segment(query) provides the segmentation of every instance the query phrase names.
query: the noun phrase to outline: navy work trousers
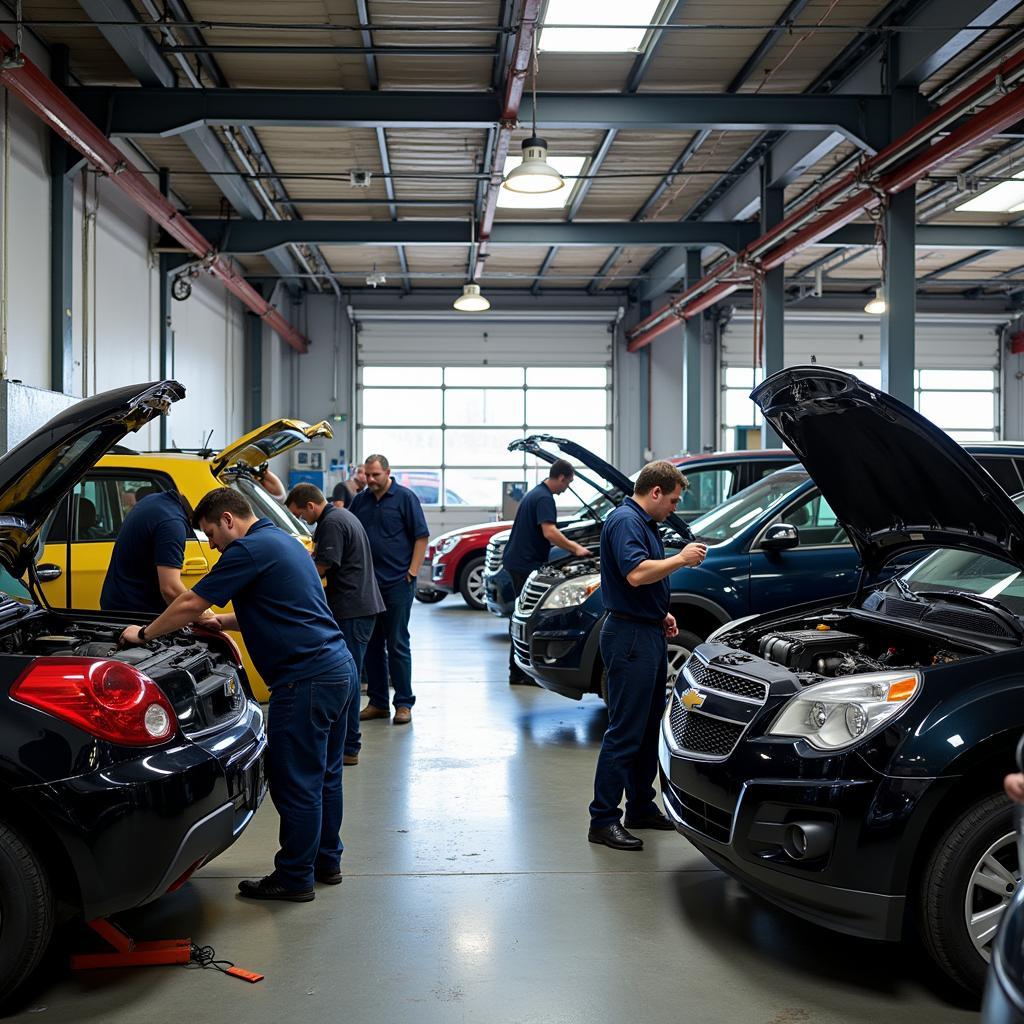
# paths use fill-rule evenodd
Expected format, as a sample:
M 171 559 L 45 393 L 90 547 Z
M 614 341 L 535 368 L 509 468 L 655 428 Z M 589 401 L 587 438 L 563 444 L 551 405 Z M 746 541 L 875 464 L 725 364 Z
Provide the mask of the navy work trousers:
M 401 582 L 381 587 L 381 595 L 385 605 L 385 611 L 377 615 L 374 630 L 367 647 L 365 658 L 368 704 L 374 707 L 387 710 L 389 704 L 388 680 L 394 689 L 394 707 L 412 707 L 416 701 L 412 691 L 412 666 L 409 624 L 416 583 Z
M 625 621 L 607 617 L 600 634 L 600 648 L 607 674 L 608 725 L 597 762 L 594 800 L 590 806 L 592 828 L 605 827 L 621 820 L 620 804 L 625 793 L 626 818 L 643 818 L 662 813 L 655 802 L 654 782 L 657 774 L 658 732 L 664 707 L 667 672 L 666 643 L 663 628 L 659 625 Z
M 366 649 L 376 624 L 376 614 L 361 617 L 338 619 L 338 624 L 354 662 L 357 687 L 361 678 Z M 361 748 L 361 732 L 359 723 L 360 701 L 357 697 L 349 706 L 347 727 L 344 748 L 345 755 L 357 755 Z
M 350 659 L 345 670 L 336 677 L 283 684 L 271 688 L 267 728 L 270 793 L 280 816 L 279 849 L 275 857 L 275 879 L 286 888 L 305 891 L 313 888 L 315 870 L 331 873 L 339 870 L 343 846 L 340 835 L 343 812 L 342 775 L 344 745 L 349 704 L 358 702 L 359 683 L 354 664 Z

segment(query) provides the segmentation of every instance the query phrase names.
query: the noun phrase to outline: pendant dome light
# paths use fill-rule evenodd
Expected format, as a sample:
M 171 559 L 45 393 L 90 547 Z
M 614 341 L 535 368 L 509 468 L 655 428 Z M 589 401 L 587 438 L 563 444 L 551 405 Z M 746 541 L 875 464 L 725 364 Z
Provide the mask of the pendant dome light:
M 490 302 L 482 293 L 480 287 L 471 277 L 469 282 L 464 283 L 462 293 L 456 297 L 453 303 L 453 309 L 462 312 L 481 312 L 489 310 L 491 306 Z M 470 266 L 475 269 L 476 262 L 475 223 L 475 213 L 471 213 L 470 220 L 471 233 Z
M 536 124 L 537 105 L 536 86 L 538 66 L 536 33 L 533 42 L 532 85 L 532 134 L 522 142 L 523 153 L 522 162 L 504 177 L 502 186 L 510 191 L 523 194 L 543 194 L 553 192 L 565 187 L 565 182 L 560 172 L 547 161 L 548 148 L 546 140 L 538 136 Z
M 885 295 L 885 291 L 883 287 L 877 287 L 873 298 L 868 301 L 864 308 L 864 312 L 874 315 L 883 315 L 887 310 L 887 304 Z

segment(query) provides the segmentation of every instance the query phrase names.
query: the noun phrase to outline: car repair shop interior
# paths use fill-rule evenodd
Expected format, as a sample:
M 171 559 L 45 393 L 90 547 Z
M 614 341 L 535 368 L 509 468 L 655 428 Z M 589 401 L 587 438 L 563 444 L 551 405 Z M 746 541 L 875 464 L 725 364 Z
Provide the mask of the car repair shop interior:
M 985 1022 L 1024 1021 L 1024 889 L 1015 776 L 1024 720 L 1024 3 L 1016 0 L 745 0 L 0 0 L 0 1016 L 57 1022 L 406 1021 L 430 1024 Z M 230 550 L 188 514 L 214 488 L 230 488 L 320 567 L 319 519 L 342 491 L 354 522 L 397 493 L 427 524 L 409 536 L 411 682 L 398 678 L 388 610 L 371 614 L 394 709 L 374 706 L 369 653 L 362 669 L 361 749 L 345 750 L 341 867 L 319 868 L 309 894 L 249 898 L 239 882 L 271 875 L 282 817 L 266 639 L 219 621 L 130 636 L 164 612 L 106 602 L 123 523 L 170 491 L 185 503 L 180 583 L 197 594 Z M 594 790 L 641 685 L 657 704 L 623 775 L 627 799 L 653 784 L 657 801 L 609 833 Z M 655 546 L 613 577 L 627 518 Z M 513 565 L 514 525 L 552 549 L 525 572 Z M 652 638 L 665 678 L 634 671 L 636 636 Z M 305 483 L 328 504 L 307 518 L 285 493 Z M 383 593 L 379 547 L 393 520 L 364 528 Z M 633 575 L 660 558 L 675 562 L 651 584 Z M 558 517 L 525 522 L 537 492 Z M 657 591 L 665 607 L 615 603 Z M 273 638 L 287 661 L 291 627 Z

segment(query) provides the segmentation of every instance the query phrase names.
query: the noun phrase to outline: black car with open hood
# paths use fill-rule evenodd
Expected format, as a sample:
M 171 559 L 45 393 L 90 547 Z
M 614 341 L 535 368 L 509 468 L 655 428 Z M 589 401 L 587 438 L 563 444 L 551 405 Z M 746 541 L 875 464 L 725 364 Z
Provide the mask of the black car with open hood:
M 960 445 L 906 405 L 839 370 L 808 365 L 782 370 L 751 393 L 766 419 L 805 466 L 861 556 L 866 577 L 897 557 L 923 557 L 885 583 L 860 588 L 846 599 L 727 623 L 696 648 L 677 680 L 663 719 L 659 753 L 665 809 L 678 830 L 717 865 L 775 903 L 827 928 L 890 941 L 916 932 L 942 970 L 964 987 L 980 989 L 996 928 L 1021 875 L 1009 806 L 1000 786 L 1024 726 L 1024 498 L 1013 499 Z M 780 523 L 776 534 L 799 545 L 800 525 Z
M 266 743 L 263 712 L 253 698 L 237 649 L 224 635 L 187 629 L 136 647 L 119 648 L 123 616 L 48 608 L 34 585 L 32 559 L 41 526 L 54 508 L 109 448 L 184 397 L 184 388 L 173 380 L 125 387 L 89 398 L 61 413 L 0 459 L 0 908 L 0 1001 L 9 995 L 34 969 L 48 945 L 58 905 L 89 920 L 139 906 L 184 883 L 194 871 L 231 845 L 249 823 L 265 793 L 263 762 Z

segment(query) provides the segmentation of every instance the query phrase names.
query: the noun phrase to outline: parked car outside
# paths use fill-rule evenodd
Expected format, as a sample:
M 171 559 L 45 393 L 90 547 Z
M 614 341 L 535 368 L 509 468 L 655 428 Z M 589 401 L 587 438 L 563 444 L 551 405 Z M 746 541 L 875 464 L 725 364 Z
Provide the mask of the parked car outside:
M 185 395 L 180 383 L 166 381 L 125 387 L 86 399 L 58 415 L 0 460 L 0 699 L 4 726 L 0 734 L 0 906 L 0 999 L 5 999 L 34 971 L 50 942 L 58 907 L 89 920 L 140 906 L 183 884 L 193 872 L 230 846 L 241 835 L 264 797 L 264 716 L 251 691 L 237 648 L 225 634 L 186 629 L 137 647 L 119 649 L 118 640 L 128 621 L 115 614 L 46 608 L 32 560 L 44 522 L 100 456 L 129 431 L 136 430 Z M 30 590 L 17 577 L 28 576 Z
M 981 989 L 995 931 L 1020 877 L 1020 865 L 1003 778 L 1024 727 L 1024 497 L 1011 498 L 977 458 L 912 409 L 841 371 L 811 365 L 779 371 L 751 393 L 767 420 L 805 464 L 870 576 L 897 558 L 920 559 L 881 585 L 851 587 L 849 596 L 728 623 L 697 646 L 680 675 L 662 721 L 659 754 L 665 810 L 679 831 L 719 867 L 768 899 L 827 928 L 871 939 L 897 940 L 913 931 L 942 970 L 967 989 Z M 802 526 L 787 522 L 788 501 L 762 535 L 796 553 L 802 545 Z M 1009 455 L 996 471 L 1018 468 Z
M 396 482 L 412 490 L 423 505 L 441 506 L 466 505 L 467 501 L 450 489 L 444 489 L 442 501 L 441 476 L 440 471 L 430 470 L 411 470 L 393 469 L 390 474 Z
M 207 491 L 226 484 L 244 493 L 258 516 L 266 517 L 312 551 L 312 538 L 306 526 L 273 498 L 253 479 L 253 471 L 268 460 L 314 438 L 333 436 L 326 420 L 313 426 L 297 420 L 279 419 L 263 425 L 216 453 L 155 452 L 137 453 L 122 446 L 98 459 L 50 514 L 41 532 L 42 551 L 36 569 L 46 601 L 54 608 L 99 609 L 102 586 L 122 522 L 139 495 L 176 488 L 194 508 Z M 189 587 L 208 572 L 219 556 L 198 529 L 187 541 L 181 580 Z M 255 693 L 262 701 L 268 698 L 267 688 L 255 669 L 239 634 L 233 634 Z
M 676 513 L 685 523 L 694 520 L 765 475 L 795 462 L 794 455 L 781 449 L 717 452 L 678 456 L 669 460 L 686 475 L 690 485 L 681 497 Z M 567 537 L 597 552 L 603 520 L 633 489 L 636 473 L 629 477 L 583 447 L 563 438 L 540 435 L 513 444 L 550 463 L 560 456 L 543 445 L 554 445 L 561 453 L 579 461 L 604 484 L 594 484 L 603 494 L 596 501 L 581 507 L 572 520 L 559 527 Z M 493 534 L 485 555 L 484 586 L 488 611 L 505 618 L 512 615 L 515 599 L 510 577 L 502 566 L 502 554 L 509 535 L 504 530 Z M 564 551 L 552 547 L 550 562 L 559 562 L 568 557 Z

